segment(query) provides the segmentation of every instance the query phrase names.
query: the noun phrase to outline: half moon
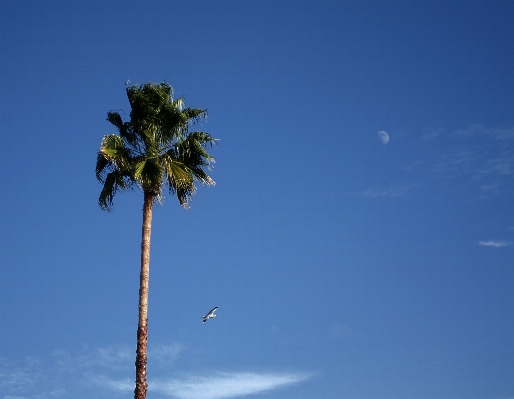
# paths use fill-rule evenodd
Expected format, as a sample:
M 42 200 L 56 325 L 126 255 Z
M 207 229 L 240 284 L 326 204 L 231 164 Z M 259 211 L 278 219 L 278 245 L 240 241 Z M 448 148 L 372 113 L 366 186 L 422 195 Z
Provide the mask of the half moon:
M 388 143 L 389 139 L 389 136 L 387 132 L 383 131 L 378 131 L 377 134 L 380 140 L 384 145 Z

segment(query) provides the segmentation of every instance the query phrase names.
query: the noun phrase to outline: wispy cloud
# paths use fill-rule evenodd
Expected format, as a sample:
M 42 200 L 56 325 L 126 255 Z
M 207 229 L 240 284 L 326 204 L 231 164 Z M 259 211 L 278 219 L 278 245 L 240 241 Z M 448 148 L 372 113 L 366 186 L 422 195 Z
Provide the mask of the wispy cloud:
M 491 240 L 489 241 L 479 241 L 479 245 L 484 246 L 488 246 L 498 248 L 513 245 L 513 242 L 504 240 L 494 241 L 496 240 Z
M 117 379 L 110 378 L 105 375 L 89 375 L 88 379 L 91 383 L 93 385 L 100 387 L 104 387 L 121 393 L 133 391 L 134 389 L 134 379 L 127 378 Z
M 179 399 L 219 399 L 239 397 L 276 389 L 306 380 L 311 376 L 309 374 L 295 373 L 266 373 L 240 372 L 238 373 L 218 373 L 213 376 L 190 376 L 183 379 L 174 379 L 167 381 L 155 381 L 149 384 L 151 390 Z
M 118 371 L 127 369 L 127 364 L 132 366 L 134 356 L 134 348 L 127 345 L 115 345 L 111 346 L 94 348 L 84 346 L 80 351 L 73 353 L 64 350 L 60 350 L 53 352 L 53 356 L 57 365 L 68 370 L 77 369 L 85 370 L 89 368 L 100 369 L 108 368 L 110 370 Z M 170 365 L 175 361 L 179 354 L 184 348 L 181 344 L 174 344 L 172 345 L 149 345 L 148 352 L 149 362 Z
M 154 362 L 161 364 L 165 364 L 170 365 L 175 362 L 180 352 L 182 352 L 185 348 L 183 345 L 176 343 L 171 345 L 167 345 L 149 346 L 148 353 L 148 357 Z
M 75 397 L 94 396 L 98 398 L 111 397 L 113 390 L 118 391 L 125 386 L 133 390 L 134 356 L 135 349 L 128 345 L 116 345 L 103 347 L 94 347 L 84 346 L 77 351 L 57 350 L 42 360 L 28 357 L 14 361 L 0 357 L 0 399 L 16 398 L 39 399 L 53 398 L 61 396 Z M 150 364 L 157 369 L 162 368 L 169 368 L 176 360 L 183 348 L 179 343 L 171 345 L 153 345 L 149 347 L 148 356 Z
M 132 352 L 128 346 L 115 346 L 96 348 L 91 348 L 84 346 L 78 353 L 74 353 L 64 350 L 53 351 L 52 356 L 55 362 L 57 368 L 61 369 L 68 372 L 91 369 L 102 369 L 106 368 L 117 371 L 123 370 L 133 357 Z
M 514 127 L 501 127 L 489 128 L 481 124 L 473 124 L 466 128 L 457 130 L 452 133 L 454 135 L 466 137 L 471 137 L 486 136 L 495 140 L 501 141 L 514 139 Z
M 443 133 L 444 133 L 444 130 L 440 129 L 432 129 L 420 135 L 419 137 L 423 142 L 427 142 L 432 140 L 438 137 Z
M 416 184 L 405 184 L 388 187 L 383 187 L 377 186 L 371 187 L 365 190 L 353 192 L 349 195 L 360 196 L 368 198 L 376 198 L 385 197 L 394 198 L 403 196 L 406 194 L 416 186 Z
M 445 131 L 439 128 L 421 135 L 418 142 L 421 158 L 416 165 L 419 171 L 424 169 L 428 173 L 424 179 L 438 181 L 444 183 L 451 183 L 454 187 L 456 179 L 463 179 L 458 187 L 474 187 L 480 199 L 493 195 L 499 195 L 505 193 L 513 194 L 512 185 L 514 178 L 514 127 L 508 127 L 489 128 L 478 124 L 454 131 Z
M 23 396 L 27 391 L 35 388 L 41 380 L 41 373 L 37 371 L 39 362 L 35 359 L 30 357 L 24 357 L 26 358 L 19 362 L 12 362 L 5 358 L 0 358 L 0 391 L 15 397 L 16 396 Z
M 0 357 L 0 399 L 49 399 L 61 397 L 78 397 L 93 396 L 100 399 L 130 394 L 134 388 L 134 379 L 133 350 L 128 346 L 112 346 L 99 348 L 84 347 L 78 352 L 62 351 L 55 351 L 50 358 L 40 360 L 29 357 L 14 363 Z M 163 372 L 169 374 L 170 366 L 184 348 L 181 344 L 173 345 L 157 345 L 149 348 L 148 359 L 157 378 L 149 378 L 149 392 L 177 399 L 219 399 L 241 397 L 282 388 L 308 379 L 312 375 L 304 373 L 282 372 L 214 372 L 207 374 L 172 375 L 163 379 Z

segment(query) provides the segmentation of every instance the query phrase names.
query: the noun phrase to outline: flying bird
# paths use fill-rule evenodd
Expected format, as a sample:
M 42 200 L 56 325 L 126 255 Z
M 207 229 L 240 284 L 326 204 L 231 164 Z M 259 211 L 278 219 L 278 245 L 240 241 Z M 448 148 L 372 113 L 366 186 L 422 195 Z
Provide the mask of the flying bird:
M 208 319 L 217 317 L 218 316 L 213 313 L 218 309 L 218 305 L 211 310 L 204 316 L 201 317 L 203 318 L 202 322 L 206 322 Z

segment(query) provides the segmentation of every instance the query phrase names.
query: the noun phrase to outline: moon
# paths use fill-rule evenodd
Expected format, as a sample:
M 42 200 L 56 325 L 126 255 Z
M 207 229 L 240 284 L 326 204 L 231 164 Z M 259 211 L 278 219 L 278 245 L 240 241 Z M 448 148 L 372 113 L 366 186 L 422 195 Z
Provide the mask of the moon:
M 387 132 L 383 131 L 378 131 L 377 134 L 380 140 L 384 145 L 388 143 L 389 139 L 389 136 Z

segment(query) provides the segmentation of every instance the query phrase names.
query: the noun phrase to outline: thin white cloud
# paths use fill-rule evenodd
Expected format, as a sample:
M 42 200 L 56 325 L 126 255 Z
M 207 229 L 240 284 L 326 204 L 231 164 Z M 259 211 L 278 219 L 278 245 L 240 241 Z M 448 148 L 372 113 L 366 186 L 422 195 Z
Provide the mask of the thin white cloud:
M 355 192 L 350 195 L 360 196 L 368 198 L 375 198 L 388 197 L 392 198 L 404 196 L 404 195 L 417 185 L 414 184 L 403 184 L 405 185 L 400 185 L 392 187 L 372 187 L 367 189 L 367 190 Z
M 134 375 L 135 345 L 111 345 L 113 346 L 97 347 L 84 346 L 78 350 L 71 351 L 63 350 L 54 351 L 51 355 L 41 359 L 34 358 L 30 356 L 14 361 L 0 357 L 0 399 L 5 399 L 19 397 L 34 399 L 48 399 L 60 397 L 78 397 L 93 396 L 99 399 L 112 397 L 113 390 L 120 392 L 124 390 L 133 391 L 134 387 Z M 176 359 L 183 348 L 181 344 L 163 345 L 149 345 L 148 356 L 149 365 L 155 369 L 167 369 Z
M 133 391 L 135 386 L 134 379 L 126 378 L 121 379 L 117 380 L 115 379 L 111 379 L 105 376 L 95 375 L 90 375 L 86 378 L 93 384 L 97 386 L 110 388 L 115 391 L 122 392 L 128 392 Z
M 484 171 L 486 173 L 496 173 L 505 176 L 514 174 L 514 154 L 506 152 L 500 153 L 498 157 L 487 160 L 485 164 Z
M 467 128 L 448 132 L 441 128 L 418 136 L 419 153 L 421 157 L 412 169 L 418 169 L 427 173 L 423 178 L 424 182 L 435 181 L 441 184 L 475 190 L 475 199 L 486 199 L 491 196 L 510 195 L 514 193 L 512 183 L 514 179 L 514 127 L 506 127 L 488 128 L 482 125 L 472 125 Z
M 219 399 L 239 397 L 276 389 L 300 382 L 309 378 L 310 374 L 288 373 L 263 373 L 241 372 L 239 373 L 219 373 L 214 376 L 189 376 L 182 380 L 176 379 L 165 381 L 162 380 L 150 382 L 149 389 L 178 399 Z
M 131 363 L 132 358 L 134 357 L 133 352 L 129 346 L 114 345 L 110 346 L 95 348 L 84 346 L 79 352 L 72 353 L 65 350 L 58 350 L 53 352 L 52 355 L 58 368 L 68 373 L 91 369 L 108 369 L 112 371 L 118 371 L 126 369 L 126 365 Z
M 22 394 L 36 386 L 41 379 L 40 373 L 34 370 L 34 366 L 37 366 L 37 362 L 33 358 L 27 357 L 21 362 L 16 363 L 11 362 L 4 358 L 0 358 L 0 392 L 16 395 Z
M 127 346 L 113 346 L 94 348 L 84 346 L 81 350 L 72 352 L 66 351 L 57 351 L 43 360 L 27 357 L 15 362 L 0 358 L 0 399 L 53 399 L 61 397 L 78 397 L 93 396 L 99 399 L 111 398 L 115 395 L 127 396 L 134 390 L 134 367 L 132 350 Z M 149 392 L 176 399 L 220 399 L 240 397 L 285 387 L 308 379 L 311 375 L 303 373 L 229 372 L 219 373 L 215 372 L 210 375 L 187 375 L 180 377 L 163 378 L 169 371 L 169 366 L 184 348 L 179 344 L 173 345 L 156 345 L 149 349 L 148 358 L 155 377 L 149 379 Z
M 429 141 L 434 139 L 438 137 L 443 133 L 444 133 L 444 130 L 440 129 L 432 129 L 423 134 L 421 134 L 419 138 L 423 141 Z
M 176 343 L 171 345 L 156 345 L 158 346 L 149 345 L 148 354 L 148 358 L 153 362 L 163 363 L 169 365 L 170 365 L 175 361 L 179 354 L 181 352 L 185 349 L 183 345 Z
M 73 353 L 63 350 L 56 351 L 52 354 L 57 365 L 69 371 L 73 369 L 82 370 L 92 368 L 105 368 L 118 371 L 127 369 L 127 365 L 132 366 L 135 358 L 135 348 L 128 345 L 114 345 L 104 347 L 92 348 L 85 346 L 77 353 Z M 148 356 L 149 362 L 170 365 L 174 362 L 179 354 L 185 348 L 178 343 L 170 345 L 149 345 L 148 352 Z
M 501 240 L 497 241 L 491 240 L 489 241 L 479 241 L 479 245 L 484 246 L 496 247 L 497 248 L 513 245 L 513 242 L 509 241 Z
M 514 138 L 514 127 L 504 127 L 488 128 L 481 124 L 474 124 L 466 128 L 455 131 L 452 134 L 457 136 L 468 137 L 486 136 L 491 138 L 495 140 L 510 140 Z

